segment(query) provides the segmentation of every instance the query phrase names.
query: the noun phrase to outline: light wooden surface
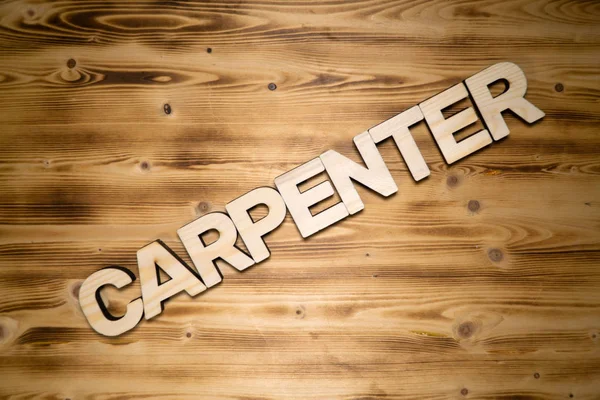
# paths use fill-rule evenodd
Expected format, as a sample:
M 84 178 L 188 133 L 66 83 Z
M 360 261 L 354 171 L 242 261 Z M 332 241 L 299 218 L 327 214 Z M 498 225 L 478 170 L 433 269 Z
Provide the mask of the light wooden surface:
M 404 161 L 413 178 L 417 181 L 425 178 L 430 175 L 430 171 L 425 160 L 410 131 L 411 127 L 419 122 L 424 118 L 419 106 L 414 106 L 409 109 L 402 112 L 368 130 L 369 133 L 375 142 L 378 143 L 390 137 L 392 137 L 401 154 Z
M 177 233 L 196 269 L 208 288 L 222 281 L 222 277 L 215 264 L 215 259 L 222 258 L 239 271 L 243 271 L 254 264 L 254 260 L 235 246 L 238 235 L 235 226 L 229 217 L 224 212 L 214 212 L 202 216 L 190 223 L 178 229 Z M 217 240 L 210 243 L 205 243 L 202 235 L 214 229 L 217 233 Z
M 144 306 L 149 306 L 151 299 L 147 302 L 143 302 L 141 296 L 131 301 L 126 307 L 126 311 L 122 316 L 116 317 L 111 314 L 108 310 L 106 304 L 102 298 L 103 288 L 107 285 L 111 285 L 118 289 L 123 288 L 133 282 L 136 278 L 132 271 L 119 267 L 113 267 L 115 266 L 102 269 L 91 274 L 81 285 L 79 292 L 79 301 L 80 307 L 91 327 L 97 332 L 103 335 L 112 337 L 120 335 L 134 328 L 140 321 L 144 315 Z M 158 310 L 157 314 L 160 313 L 160 304 L 157 304 Z M 151 315 L 147 311 L 145 315 Z
M 469 106 L 451 116 L 446 117 L 442 114 L 444 110 L 461 101 L 468 99 L 469 94 L 464 83 L 460 83 L 424 101 L 419 106 L 430 130 L 437 143 L 444 158 L 449 165 L 491 144 L 493 140 L 486 129 L 479 130 L 463 140 L 459 141 L 455 138 L 455 134 L 477 122 L 478 118 L 475 110 L 473 106 Z
M 543 118 L 545 114 L 534 105 L 524 98 L 527 88 L 527 82 L 526 77 L 521 69 L 513 63 L 505 62 L 493 65 L 465 80 L 465 84 L 475 104 L 492 137 L 497 141 L 507 136 L 510 131 L 501 113 L 506 110 L 510 110 L 528 123 L 533 123 Z M 500 80 L 505 86 L 505 91 L 493 97 L 489 86 Z
M 326 179 L 318 184 L 303 191 L 300 186 L 318 178 L 326 169 L 321 159 L 317 157 L 275 178 L 274 182 L 284 200 L 296 226 L 303 238 L 307 238 L 349 216 L 348 208 L 340 201 L 316 214 L 311 208 L 327 200 L 332 199 L 335 193 L 331 180 Z
M 258 187 L 226 204 L 226 210 L 244 244 L 255 263 L 259 263 L 269 258 L 270 253 L 266 245 L 264 237 L 281 225 L 285 219 L 287 211 L 286 205 L 279 192 L 270 187 Z M 250 214 L 259 206 L 266 206 L 266 215 L 255 218 Z
M 193 297 L 206 290 L 206 286 L 202 282 L 198 274 L 199 269 L 194 269 L 186 265 L 166 247 L 160 241 L 154 241 L 137 251 L 138 269 L 142 297 L 144 305 L 144 317 L 148 320 L 153 318 L 162 313 L 166 301 L 175 295 L 183 291 Z M 161 271 L 166 274 L 166 279 L 161 279 Z M 129 316 L 124 313 L 124 317 Z
M 364 209 L 364 205 L 358 193 L 357 184 L 360 184 L 383 196 L 388 197 L 397 192 L 398 188 L 377 147 L 370 133 L 366 131 L 354 137 L 353 141 L 360 156 L 361 160 L 357 162 L 333 150 L 329 150 L 322 154 L 320 158 L 331 181 L 349 214 L 352 215 Z
M 0 6 L 0 150 L 0 398 L 111 399 L 146 398 L 225 399 L 599 399 L 600 393 L 600 146 L 599 124 L 600 4 L 596 1 L 337 1 L 202 3 L 154 2 L 3 2 Z M 165 312 L 120 337 L 107 339 L 88 326 L 77 300 L 81 282 L 97 270 L 116 263 L 137 273 L 136 250 L 160 238 L 191 266 L 176 230 L 209 211 L 224 211 L 227 203 L 259 186 L 273 186 L 274 178 L 330 149 L 359 160 L 351 138 L 502 60 L 521 66 L 528 80 L 527 98 L 547 116 L 532 126 L 508 115 L 509 136 L 452 165 L 447 165 L 423 122 L 410 128 L 432 174 L 416 184 L 391 139 L 378 146 L 400 190 L 388 199 L 359 187 L 365 210 L 303 240 L 289 216 L 266 240 L 272 257 L 242 272 L 223 266 L 223 282 L 192 299 L 184 293 L 165 303 Z M 116 315 L 140 293 L 139 278 L 125 290 L 107 289 L 102 296 Z M 467 134 L 486 128 L 478 120 Z

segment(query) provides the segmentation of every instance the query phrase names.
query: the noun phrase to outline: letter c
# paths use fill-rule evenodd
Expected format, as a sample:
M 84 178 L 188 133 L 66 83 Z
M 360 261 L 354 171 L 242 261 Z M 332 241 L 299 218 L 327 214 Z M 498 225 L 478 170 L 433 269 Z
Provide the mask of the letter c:
M 144 307 L 142 298 L 138 298 L 130 302 L 127 306 L 127 310 L 124 316 L 120 317 L 115 317 L 109 313 L 105 305 L 100 296 L 100 292 L 103 287 L 107 285 L 112 285 L 119 289 L 129 284 L 135 280 L 135 275 L 129 270 L 125 268 L 117 266 L 113 266 L 99 270 L 88 277 L 83 283 L 80 289 L 79 296 L 80 305 L 85 316 L 88 322 L 95 331 L 106 336 L 117 336 L 134 328 L 139 322 L 143 316 Z

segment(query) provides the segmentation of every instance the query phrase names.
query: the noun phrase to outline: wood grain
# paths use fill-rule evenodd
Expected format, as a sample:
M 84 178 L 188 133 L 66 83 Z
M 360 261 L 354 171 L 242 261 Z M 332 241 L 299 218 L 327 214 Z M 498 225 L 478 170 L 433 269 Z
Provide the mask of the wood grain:
M 600 394 L 600 102 L 600 3 L 592 0 L 426 1 L 379 0 L 192 2 L 39 1 L 5 1 L 0 4 L 0 289 L 0 399 L 108 399 L 159 398 L 206 399 L 598 399 Z M 351 138 L 502 60 L 521 66 L 528 81 L 526 98 L 547 115 L 532 126 L 505 112 L 511 135 L 454 164 L 447 165 L 423 121 L 410 128 L 431 174 L 415 183 L 392 138 L 377 145 L 400 190 L 388 199 L 359 187 L 364 210 L 307 239 L 302 239 L 288 213 L 280 227 L 265 238 L 272 257 L 241 272 L 219 263 L 224 282 L 192 299 L 184 293 L 165 303 L 165 312 L 122 336 L 108 339 L 90 329 L 77 301 L 82 280 L 101 268 L 117 264 L 137 272 L 136 250 L 159 238 L 191 265 L 176 229 L 211 211 L 225 211 L 225 204 L 259 186 L 273 186 L 274 178 L 330 149 L 360 161 Z M 139 279 L 124 290 L 108 289 L 102 293 L 111 313 L 119 314 L 140 292 Z M 461 104 L 443 112 L 446 119 L 470 104 Z M 479 120 L 464 135 L 486 129 Z

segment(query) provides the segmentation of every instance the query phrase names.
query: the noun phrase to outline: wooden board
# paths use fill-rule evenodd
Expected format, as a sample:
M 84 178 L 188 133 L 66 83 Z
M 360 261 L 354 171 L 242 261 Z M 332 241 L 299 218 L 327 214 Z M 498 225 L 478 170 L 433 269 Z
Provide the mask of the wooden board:
M 600 3 L 594 0 L 524 1 L 388 1 L 384 0 L 279 2 L 270 1 L 200 2 L 5 1 L 0 8 L 0 398 L 91 399 L 168 398 L 191 399 L 600 399 L 600 76 Z M 176 230 L 209 211 L 225 211 L 226 203 L 331 149 L 359 161 L 351 138 L 460 82 L 491 65 L 506 60 L 521 66 L 528 80 L 527 99 L 547 115 L 532 126 L 508 115 L 509 136 L 448 166 L 423 122 L 410 128 L 432 174 L 416 184 L 391 138 L 378 146 L 400 190 L 387 199 L 359 187 L 365 209 L 304 241 L 288 213 L 282 225 L 266 238 L 271 258 L 242 272 L 223 266 L 223 282 L 192 299 L 184 293 L 165 303 L 165 312 L 120 337 L 106 338 L 90 329 L 77 302 L 80 283 L 95 271 L 116 263 L 137 273 L 136 250 L 160 238 L 191 266 Z M 107 289 L 104 293 L 110 312 L 123 313 L 128 302 L 140 296 L 139 279 L 122 291 Z M 467 134 L 485 129 L 479 120 Z

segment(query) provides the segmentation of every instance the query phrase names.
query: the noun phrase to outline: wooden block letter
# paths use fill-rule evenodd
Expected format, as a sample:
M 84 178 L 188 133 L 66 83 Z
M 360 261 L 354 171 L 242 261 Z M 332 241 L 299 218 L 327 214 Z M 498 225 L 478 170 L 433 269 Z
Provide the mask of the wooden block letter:
M 235 226 L 231 220 L 226 214 L 219 212 L 214 212 L 205 215 L 186 225 L 180 228 L 177 232 L 201 277 L 207 287 L 211 287 L 223 280 L 214 262 L 215 259 L 221 258 L 238 270 L 241 271 L 254 264 L 254 261 L 235 246 L 237 238 L 237 231 Z M 211 230 L 216 230 L 219 235 L 218 240 L 206 246 L 202 240 L 201 235 Z
M 320 156 L 322 162 L 349 213 L 354 214 L 362 210 L 365 207 L 351 180 L 352 179 L 360 183 L 386 197 L 398 191 L 398 189 L 391 175 L 374 142 L 367 131 L 355 136 L 353 140 L 367 167 L 366 168 L 331 149 Z
M 430 175 L 430 171 L 416 143 L 409 130 L 409 127 L 419 122 L 424 118 L 419 107 L 415 106 L 367 130 L 376 144 L 392 136 L 397 146 L 415 181 L 418 181 Z
M 451 164 L 460 159 L 492 143 L 492 140 L 486 129 L 480 131 L 457 143 L 453 134 L 463 128 L 477 121 L 477 117 L 474 109 L 470 107 L 454 115 L 447 119 L 443 117 L 442 110 L 463 99 L 468 97 L 468 93 L 464 84 L 460 83 L 433 97 L 421 103 L 419 106 L 432 133 L 447 163 Z
M 127 306 L 125 315 L 119 318 L 111 315 L 108 311 L 100 296 L 100 292 L 103 287 L 107 285 L 112 285 L 119 289 L 129 284 L 135 280 L 135 275 L 130 271 L 122 267 L 108 267 L 95 272 L 86 279 L 81 286 L 79 293 L 79 301 L 83 312 L 88 322 L 95 331 L 106 336 L 117 336 L 134 328 L 142 318 L 144 311 L 144 305 L 142 299 L 138 298 L 130 302 Z
M 284 200 L 287 205 L 288 209 L 302 236 L 306 238 L 319 231 L 348 216 L 348 212 L 343 203 L 338 203 L 331 207 L 313 216 L 310 211 L 309 207 L 333 195 L 334 189 L 329 181 L 323 182 L 312 188 L 300 193 L 297 185 L 324 171 L 324 165 L 318 157 L 276 178 L 275 183 Z
M 494 140 L 498 140 L 509 135 L 509 129 L 501 114 L 502 111 L 509 109 L 528 123 L 533 123 L 546 115 L 539 109 L 524 98 L 527 88 L 527 80 L 522 70 L 515 64 L 508 62 L 503 62 L 494 65 L 468 78 L 465 82 L 482 117 Z M 493 98 L 488 86 L 499 80 L 505 80 L 508 85 L 507 91 Z
M 286 206 L 280 194 L 275 189 L 268 187 L 261 187 L 253 190 L 227 204 L 226 209 L 235 225 L 248 250 L 256 263 L 258 263 L 266 259 L 270 256 L 270 252 L 262 239 L 262 237 L 276 228 L 283 222 L 286 214 Z M 261 204 L 268 206 L 268 214 L 257 222 L 253 221 L 248 211 L 254 207 Z
M 182 291 L 186 291 L 190 296 L 194 296 L 206 290 L 206 286 L 201 281 L 197 274 L 181 260 L 164 244 L 158 241 L 155 241 L 138 250 L 137 255 L 142 294 L 144 303 L 145 317 L 148 320 L 158 315 L 163 311 L 163 307 L 162 303 L 166 300 Z M 161 284 L 159 280 L 159 273 L 158 268 L 161 268 L 171 279 Z

